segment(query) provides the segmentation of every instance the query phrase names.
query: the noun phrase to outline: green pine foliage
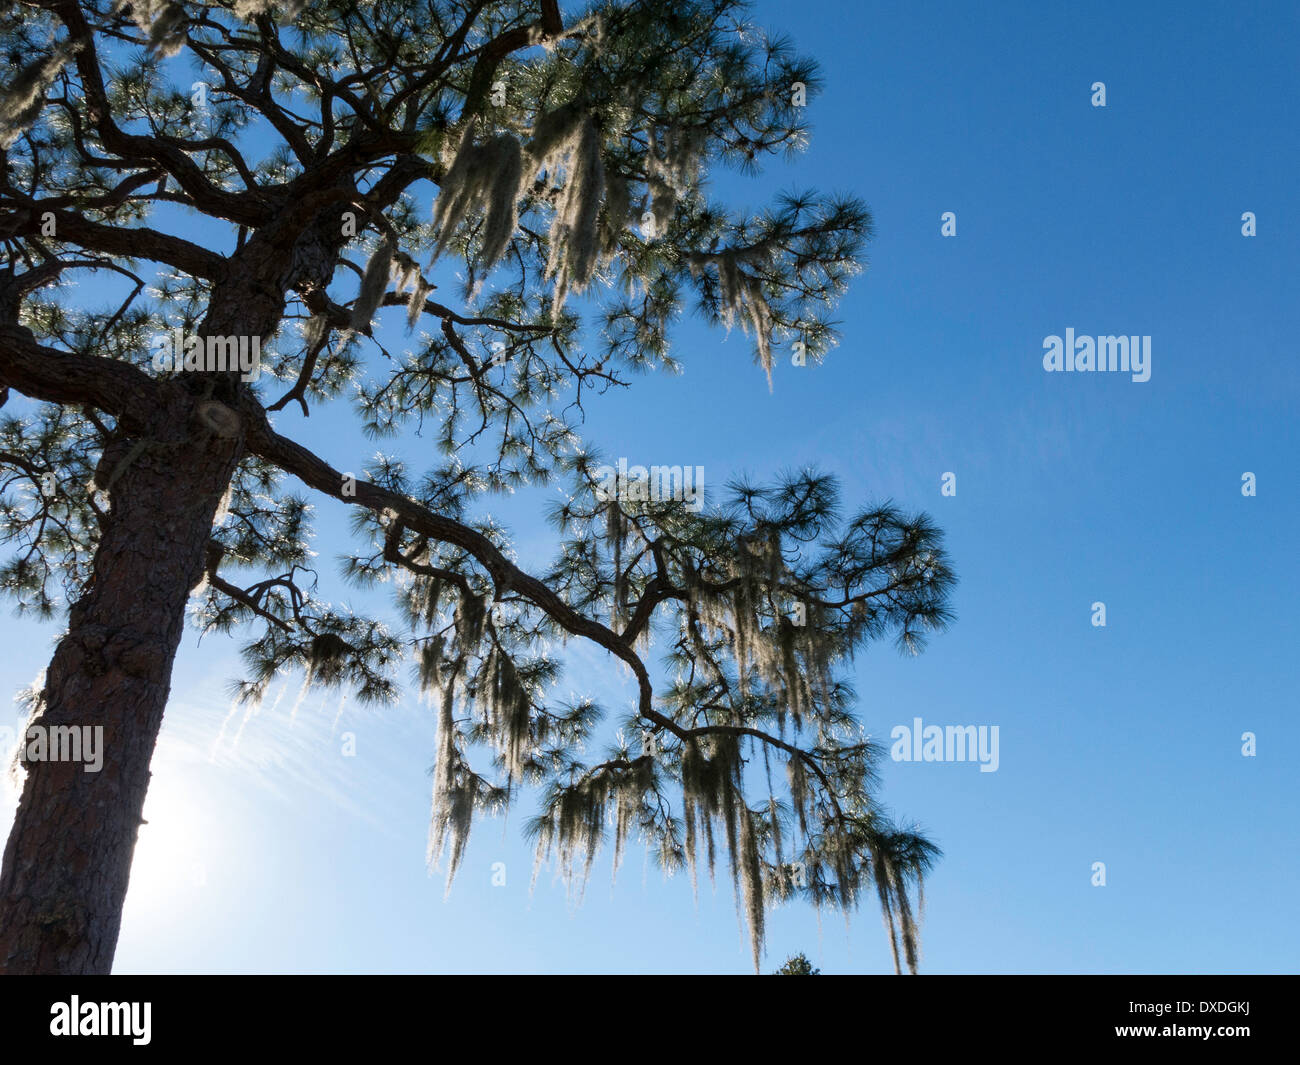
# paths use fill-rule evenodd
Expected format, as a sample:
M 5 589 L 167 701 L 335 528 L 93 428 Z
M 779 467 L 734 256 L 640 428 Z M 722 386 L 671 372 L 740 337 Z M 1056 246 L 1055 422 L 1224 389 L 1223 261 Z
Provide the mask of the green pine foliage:
M 774 975 L 820 975 L 820 969 L 813 966 L 808 958 L 802 952 L 789 957 L 781 967 L 775 971 Z
M 248 634 L 237 698 L 255 703 L 286 673 L 378 703 L 396 697 L 405 666 L 438 720 L 429 859 L 454 877 L 475 821 L 535 789 L 541 804 L 528 826 L 540 868 L 553 861 L 578 891 L 603 847 L 618 865 L 630 845 L 644 844 L 667 872 L 727 871 L 759 965 L 767 908 L 790 898 L 850 911 L 874 892 L 898 968 L 917 969 L 922 881 L 940 852 L 916 828 L 893 823 L 876 795 L 881 748 L 860 723 L 848 675 L 857 652 L 887 636 L 910 653 L 947 624 L 953 575 L 934 524 L 891 505 L 846 507 L 833 478 L 812 469 L 727 486 L 698 514 L 672 502 L 599 498 L 596 452 L 579 437 L 583 404 L 645 370 L 678 368 L 669 335 L 686 312 L 746 333 L 767 380 L 795 339 L 818 361 L 836 344 L 833 303 L 861 266 L 872 217 L 853 197 L 790 192 L 762 210 L 739 210 L 711 196 L 708 175 L 802 149 L 809 131 L 792 87 L 817 92 L 817 65 L 754 26 L 737 0 L 597 3 L 580 11 L 534 0 L 321 0 L 315 2 L 135 0 L 126 15 L 110 0 L 82 0 L 80 22 L 39 1 L 0 14 L 9 57 L 0 63 L 0 133 L 4 166 L 0 324 L 59 352 L 147 372 L 151 337 L 168 329 L 196 330 L 241 264 L 256 252 L 284 301 L 260 382 L 237 385 L 244 410 L 278 412 L 279 434 L 312 407 L 348 403 L 371 438 L 403 440 L 420 428 L 441 456 L 422 473 L 382 454 L 357 475 L 355 491 L 325 489 L 302 454 L 262 434 L 240 462 L 213 533 L 193 620 L 204 631 Z M 49 402 L 0 421 L 0 533 L 14 549 L 0 580 L 22 609 L 52 617 L 85 585 L 115 473 L 103 459 L 120 428 L 112 414 L 89 402 Z M 311 563 L 313 497 L 324 492 L 352 505 L 358 548 L 342 565 L 349 582 L 392 585 L 396 610 L 379 619 L 335 607 Z M 554 511 L 556 562 L 536 578 L 519 570 L 486 507 L 491 493 L 555 480 L 569 487 Z M 627 708 L 556 699 L 557 645 L 588 639 L 633 672 L 639 697 Z M 69 299 L 61 287 L 77 276 L 124 280 L 130 295 L 116 307 Z M 186 247 L 177 208 L 223 224 L 230 240 L 215 252 Z M 434 288 L 433 262 L 453 262 L 463 281 L 456 293 Z M 406 352 L 382 349 L 380 325 L 406 331 Z M 40 232 L 43 210 L 63 211 L 53 235 Z

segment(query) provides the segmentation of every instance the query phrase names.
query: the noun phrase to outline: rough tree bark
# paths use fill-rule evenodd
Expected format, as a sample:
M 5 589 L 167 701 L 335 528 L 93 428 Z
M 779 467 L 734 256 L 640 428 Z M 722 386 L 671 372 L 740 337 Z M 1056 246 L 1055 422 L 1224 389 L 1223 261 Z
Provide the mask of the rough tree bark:
M 0 873 L 0 973 L 106 974 L 111 968 L 150 773 L 149 766 L 161 727 L 189 597 L 204 575 L 214 518 L 245 446 L 236 374 L 198 374 L 158 384 L 158 402 L 145 429 L 122 433 L 105 447 L 96 479 L 111 501 L 94 560 L 92 580 L 69 614 L 69 625 L 48 667 L 37 724 L 103 726 L 103 768 L 97 773 L 68 762 L 30 762 Z M 249 246 L 214 293 L 200 336 L 269 336 L 283 311 L 284 299 L 277 275 L 292 256 Z
M 188 600 L 205 573 L 214 518 L 245 448 L 247 423 L 234 411 L 258 407 L 235 374 L 203 373 L 159 382 L 147 425 L 125 430 L 104 449 L 96 479 L 112 501 L 94 559 L 92 580 L 69 614 L 69 625 L 48 666 L 38 723 L 44 726 L 104 726 L 102 771 L 85 773 L 83 765 L 64 762 L 31 762 L 0 869 L 0 973 L 101 974 L 111 970 L 156 741 L 160 732 Z M 213 292 L 199 336 L 272 337 L 284 312 L 286 290 L 296 290 L 309 300 L 329 280 L 342 242 L 338 191 L 324 197 L 332 204 L 286 240 L 282 226 L 270 225 L 230 260 Z
M 110 493 L 112 506 L 94 562 L 92 582 L 70 612 L 68 631 L 59 642 L 47 671 L 42 705 L 32 723 L 44 726 L 103 726 L 103 764 L 100 772 L 87 772 L 80 762 L 30 762 L 0 876 L 0 971 L 7 973 L 105 973 L 110 970 L 149 778 L 149 767 L 169 693 L 173 660 L 183 631 L 185 609 L 191 590 L 201 581 L 213 518 L 231 474 L 237 441 L 220 438 L 206 441 L 191 397 L 177 389 L 177 408 L 165 420 L 184 432 L 149 443 L 122 470 Z M 101 469 L 110 470 L 129 456 L 134 442 L 122 439 L 106 450 Z

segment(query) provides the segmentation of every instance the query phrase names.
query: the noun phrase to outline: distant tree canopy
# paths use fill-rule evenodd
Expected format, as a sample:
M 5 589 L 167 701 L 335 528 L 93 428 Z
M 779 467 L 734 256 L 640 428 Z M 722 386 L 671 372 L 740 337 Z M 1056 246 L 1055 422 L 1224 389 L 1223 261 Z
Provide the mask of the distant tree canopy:
M 375 704 L 396 698 L 403 666 L 435 704 L 438 730 L 429 857 L 455 875 L 474 819 L 537 789 L 536 856 L 581 881 L 605 841 L 617 866 L 630 839 L 642 839 L 665 869 L 708 867 L 724 851 L 758 964 L 767 905 L 793 897 L 848 909 L 873 892 L 885 915 L 897 967 L 916 968 L 916 911 L 909 897 L 939 852 L 919 831 L 892 823 L 874 794 L 882 748 L 858 722 L 848 672 L 854 653 L 887 636 L 909 651 L 946 624 L 952 575 L 937 527 L 890 504 L 846 508 L 834 478 L 813 470 L 726 485 L 700 511 L 631 484 L 601 492 L 600 457 L 580 436 L 584 405 L 643 370 L 676 367 L 669 334 L 686 311 L 746 332 L 767 378 L 793 343 L 817 362 L 836 341 L 830 310 L 861 262 L 872 219 L 854 197 L 790 192 L 760 211 L 720 203 L 706 178 L 804 145 L 806 107 L 820 85 L 815 64 L 752 25 L 737 0 L 603 3 L 561 11 L 555 0 L 213 0 L 15 0 L 0 15 L 6 51 L 0 70 L 0 384 L 29 399 L 0 422 L 0 534 L 14 549 L 0 582 L 26 612 L 69 622 L 32 707 L 48 723 L 104 723 L 108 764 L 100 775 L 31 763 L 0 879 L 0 969 L 99 972 L 110 966 L 152 756 L 187 608 L 201 630 L 245 634 L 238 698 L 256 703 L 287 673 Z M 370 617 L 336 606 L 311 567 L 312 507 L 324 498 L 352 511 L 357 547 L 341 564 L 346 581 L 394 589 L 393 615 Z M 558 480 L 568 492 L 554 508 L 555 563 L 535 575 L 522 568 L 484 504 L 491 493 Z M 629 669 L 637 695 L 622 708 L 557 697 L 558 645 L 577 638 Z M 319 455 L 292 438 L 297 419 L 327 406 L 349 410 L 362 431 L 417 455 L 421 470 L 397 455 Z M 263 352 L 257 379 L 209 357 L 239 340 Z M 185 359 L 158 360 L 159 337 L 182 337 Z
M 820 975 L 820 969 L 814 967 L 806 956 L 802 952 L 791 956 L 780 968 L 775 971 L 774 975 Z

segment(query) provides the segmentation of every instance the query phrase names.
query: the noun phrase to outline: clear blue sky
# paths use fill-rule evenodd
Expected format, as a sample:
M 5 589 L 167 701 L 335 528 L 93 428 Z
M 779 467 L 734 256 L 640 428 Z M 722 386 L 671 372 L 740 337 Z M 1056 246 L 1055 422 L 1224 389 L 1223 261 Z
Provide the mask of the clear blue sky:
M 788 33 L 822 64 L 827 91 L 813 102 L 811 149 L 755 179 L 719 178 L 735 202 L 754 204 L 791 185 L 853 191 L 869 203 L 878 226 L 870 261 L 839 310 L 844 341 L 823 367 L 779 367 L 771 394 L 744 341 L 689 323 L 677 339 L 685 375 L 650 377 L 589 407 L 587 440 L 632 462 L 704 465 L 708 484 L 811 462 L 840 475 L 848 501 L 887 499 L 931 513 L 945 529 L 958 576 L 956 625 L 914 660 L 879 645 L 856 664 L 863 721 L 877 737 L 910 720 L 1000 727 L 999 771 L 952 763 L 885 764 L 884 799 L 899 815 L 921 821 L 947 852 L 928 883 L 923 972 L 1295 972 L 1300 949 L 1297 883 L 1297 477 L 1297 260 L 1300 14 L 1294 4 L 807 3 L 759 3 L 757 21 Z M 631 852 L 614 887 L 602 861 L 579 907 L 544 870 L 530 898 L 531 854 L 518 831 L 531 808 L 479 823 L 450 898 L 424 865 L 433 742 L 432 712 L 412 699 L 378 712 L 311 694 L 290 723 L 299 677 L 214 756 L 236 645 L 188 636 L 178 665 L 117 956 L 117 972 L 749 972 L 750 965 L 725 872 L 696 908 L 685 876 L 667 882 Z M 765 970 L 801 949 L 828 973 L 889 971 L 892 965 L 877 911 L 866 909 L 850 923 L 796 906 L 773 914 Z M 1152 379 L 1043 372 L 1043 338 L 1065 332 L 1152 336 Z M 276 422 L 343 469 L 359 469 L 373 449 L 334 417 L 283 411 Z M 48 659 L 55 632 L 6 621 L 1 687 L 16 690 Z M 515 533 L 521 562 L 539 569 L 551 553 L 537 494 L 493 506 Z M 618 705 L 626 684 L 600 654 L 577 654 L 561 686 Z M 348 598 L 333 560 L 344 548 L 342 506 L 322 502 L 318 544 L 323 585 Z M 399 449 L 417 467 L 430 454 L 413 438 Z M 942 212 L 957 212 L 957 237 L 940 237 Z M 1107 107 L 1090 106 L 1092 82 L 1106 82 Z M 1242 212 L 1256 212 L 1258 236 L 1241 236 Z M 1258 756 L 1241 756 L 1244 731 L 1258 734 Z M 356 733 L 357 757 L 342 756 L 340 733 Z M 1107 627 L 1091 625 L 1092 602 L 1106 602 Z M 1256 498 L 1240 494 L 1244 471 L 1258 477 Z M 940 496 L 945 471 L 957 474 L 957 496 Z M 1095 861 L 1106 862 L 1107 887 L 1090 884 Z M 506 886 L 492 887 L 492 862 L 505 862 Z M 15 796 L 4 793 L 0 818 L 6 832 Z

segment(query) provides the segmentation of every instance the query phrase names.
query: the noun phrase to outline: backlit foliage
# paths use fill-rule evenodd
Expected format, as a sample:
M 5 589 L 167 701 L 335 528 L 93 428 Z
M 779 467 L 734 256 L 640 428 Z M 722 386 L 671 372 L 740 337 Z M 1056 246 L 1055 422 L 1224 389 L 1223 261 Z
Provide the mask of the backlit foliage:
M 859 722 L 848 678 L 856 652 L 886 636 L 910 652 L 946 623 L 951 574 L 937 528 L 892 506 L 843 508 L 832 478 L 804 469 L 759 485 L 733 483 L 698 514 L 675 503 L 599 498 L 593 457 L 579 436 L 584 403 L 646 369 L 676 369 L 669 333 L 687 311 L 744 332 L 769 383 L 793 340 L 819 361 L 837 340 L 830 308 L 861 264 L 871 216 L 855 198 L 795 191 L 758 210 L 737 209 L 712 196 L 709 176 L 804 146 L 806 109 L 792 102 L 795 84 L 816 95 L 816 65 L 753 25 L 737 0 L 600 3 L 581 9 L 542 0 L 332 0 L 279 4 L 266 0 L 24 0 L 0 14 L 8 55 L 0 58 L 1 208 L 0 325 L 63 353 L 153 370 L 148 346 L 164 329 L 198 330 L 251 263 L 285 308 L 265 340 L 262 380 L 228 385 L 249 429 L 248 446 L 214 526 L 193 617 L 205 632 L 253 628 L 237 698 L 256 704 L 277 678 L 301 671 L 305 688 L 342 687 L 370 703 L 394 699 L 403 662 L 438 717 L 429 858 L 455 876 L 476 817 L 529 795 L 541 803 L 530 825 L 539 868 L 552 861 L 578 891 L 605 845 L 616 868 L 630 845 L 643 842 L 667 871 L 727 868 L 758 964 L 767 907 L 795 896 L 848 911 L 875 893 L 899 969 L 916 970 L 921 881 L 938 852 L 920 833 L 894 825 L 875 797 L 880 748 Z M 0 422 L 0 533 L 16 550 L 0 578 L 22 607 L 50 616 L 83 586 L 116 475 L 157 441 L 138 441 L 125 459 L 103 459 L 120 427 L 90 404 L 45 405 Z M 422 474 L 394 455 L 376 454 L 350 495 L 325 463 L 283 436 L 314 407 L 348 403 L 370 437 L 437 447 L 440 457 Z M 342 563 L 346 579 L 395 589 L 397 617 L 370 618 L 331 604 L 309 550 L 315 494 L 352 505 L 359 548 Z M 518 568 L 483 496 L 559 478 L 571 493 L 552 515 L 560 542 L 554 566 L 536 578 Z M 591 641 L 631 674 L 638 694 L 626 708 L 555 698 L 563 642 Z M 61 292 L 76 276 L 111 283 L 112 307 Z M 43 210 L 62 212 L 54 234 L 40 231 Z M 182 239 L 192 218 L 203 219 L 202 242 Z

